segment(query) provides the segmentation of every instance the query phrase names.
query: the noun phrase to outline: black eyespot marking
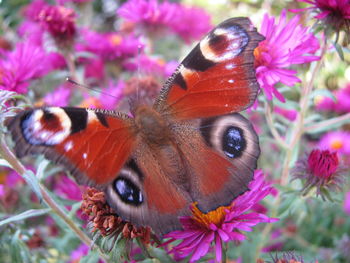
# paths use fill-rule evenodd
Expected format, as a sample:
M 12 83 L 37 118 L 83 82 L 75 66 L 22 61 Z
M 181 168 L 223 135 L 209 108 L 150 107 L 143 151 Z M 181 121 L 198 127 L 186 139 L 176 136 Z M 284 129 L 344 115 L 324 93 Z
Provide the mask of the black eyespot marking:
M 181 73 L 179 71 L 178 73 L 175 77 L 174 79 L 174 83 L 179 85 L 183 90 L 187 90 L 187 85 Z
M 246 139 L 245 141 L 243 130 L 237 127 L 233 126 L 228 126 L 230 127 L 227 127 L 223 135 L 222 142 L 222 149 L 227 157 L 232 158 L 236 158 L 241 156 L 246 147 Z
M 96 111 L 95 112 L 95 113 L 98 119 L 102 125 L 108 128 L 109 126 L 109 125 L 104 114 L 100 112 Z
M 116 192 L 121 199 L 121 200 L 127 204 L 131 204 L 132 205 L 137 206 L 142 204 L 144 199 L 142 194 L 139 188 L 130 180 L 124 177 L 120 177 L 115 180 L 114 184 L 114 188 Z

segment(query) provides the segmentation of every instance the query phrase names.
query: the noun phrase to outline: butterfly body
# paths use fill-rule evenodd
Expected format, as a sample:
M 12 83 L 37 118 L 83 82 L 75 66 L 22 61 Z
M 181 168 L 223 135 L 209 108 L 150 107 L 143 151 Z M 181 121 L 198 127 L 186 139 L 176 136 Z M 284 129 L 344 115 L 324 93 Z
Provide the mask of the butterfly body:
M 258 138 L 250 122 L 238 113 L 253 104 L 258 92 L 258 84 L 255 77 L 253 50 L 263 38 L 251 24 L 247 18 L 234 18 L 225 21 L 212 30 L 189 54 L 165 84 L 153 106 L 136 102 L 132 106 L 132 114 L 89 109 L 51 107 L 31 109 L 20 113 L 9 121 L 7 125 L 15 142 L 15 153 L 20 157 L 30 154 L 43 154 L 49 159 L 64 166 L 81 183 L 95 187 L 105 192 L 109 205 L 114 208 L 118 215 L 136 225 L 148 225 L 159 235 L 181 227 L 178 217 L 190 214 L 189 204 L 196 202 L 203 213 L 221 206 L 229 205 L 233 199 L 247 190 L 260 154 Z

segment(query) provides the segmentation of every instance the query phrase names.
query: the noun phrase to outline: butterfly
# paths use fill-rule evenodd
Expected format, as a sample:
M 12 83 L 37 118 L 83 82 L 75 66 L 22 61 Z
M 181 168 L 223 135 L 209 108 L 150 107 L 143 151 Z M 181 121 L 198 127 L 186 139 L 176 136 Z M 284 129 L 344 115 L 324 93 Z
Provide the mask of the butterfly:
M 259 88 L 255 74 L 253 51 L 264 38 L 252 25 L 248 18 L 231 18 L 221 23 L 205 36 L 193 49 L 163 86 L 158 97 L 152 105 L 136 100 L 131 103 L 131 115 L 119 112 L 69 107 L 46 107 L 29 109 L 19 113 L 7 122 L 7 126 L 15 143 L 14 149 L 18 158 L 30 154 L 43 154 L 47 159 L 64 166 L 79 183 L 95 187 L 105 193 L 108 203 L 123 219 L 139 226 L 150 226 L 156 234 L 161 235 L 182 227 L 177 217 L 190 215 L 189 204 L 196 203 L 199 209 L 205 213 L 221 206 L 225 206 L 248 189 L 248 184 L 252 179 L 260 152 L 258 137 L 250 122 L 239 113 L 252 105 L 257 96 Z

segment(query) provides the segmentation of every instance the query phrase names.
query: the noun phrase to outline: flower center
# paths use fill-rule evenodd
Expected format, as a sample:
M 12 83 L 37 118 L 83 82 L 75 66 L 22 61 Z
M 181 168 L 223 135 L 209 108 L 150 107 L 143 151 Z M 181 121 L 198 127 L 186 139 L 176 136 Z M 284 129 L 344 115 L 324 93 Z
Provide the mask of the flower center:
M 110 41 L 112 44 L 112 45 L 116 46 L 120 45 L 122 41 L 122 37 L 116 34 L 110 36 Z
M 331 149 L 336 150 L 338 150 L 342 148 L 343 146 L 343 141 L 341 139 L 337 138 L 336 138 L 332 140 L 330 144 Z
M 318 177 L 328 179 L 334 174 L 338 167 L 339 161 L 337 156 L 337 152 L 332 153 L 328 150 L 320 151 L 322 150 L 313 150 L 310 154 L 308 158 L 308 162 L 309 168 L 313 175 L 317 176 Z
M 207 213 L 204 213 L 199 210 L 197 206 L 197 203 L 194 203 L 191 205 L 192 217 L 199 225 L 209 229 L 211 224 L 215 224 L 216 226 L 220 226 L 223 222 L 225 218 L 227 208 L 228 210 L 232 206 L 223 206 L 219 207 L 216 209 Z

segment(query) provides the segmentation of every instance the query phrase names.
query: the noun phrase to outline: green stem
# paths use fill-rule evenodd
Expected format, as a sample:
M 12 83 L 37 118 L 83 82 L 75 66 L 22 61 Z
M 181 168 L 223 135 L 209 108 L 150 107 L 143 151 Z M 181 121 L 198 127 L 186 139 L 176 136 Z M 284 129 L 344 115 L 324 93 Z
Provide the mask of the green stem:
M 350 113 L 348 113 L 334 118 L 328 119 L 324 121 L 310 125 L 305 127 L 304 131 L 306 132 L 315 131 L 339 124 L 348 121 L 350 122 Z
M 79 239 L 89 247 L 93 246 L 94 242 L 73 222 L 59 206 L 51 197 L 44 186 L 39 183 L 40 191 L 44 201 L 51 209 L 55 213 L 64 221 L 73 232 L 77 235 Z M 20 163 L 16 157 L 8 147 L 6 143 L 3 135 L 0 135 L 0 154 L 12 167 L 16 172 L 22 176 L 26 173 L 26 168 Z M 107 261 L 109 258 L 100 251 L 99 251 L 102 258 Z

